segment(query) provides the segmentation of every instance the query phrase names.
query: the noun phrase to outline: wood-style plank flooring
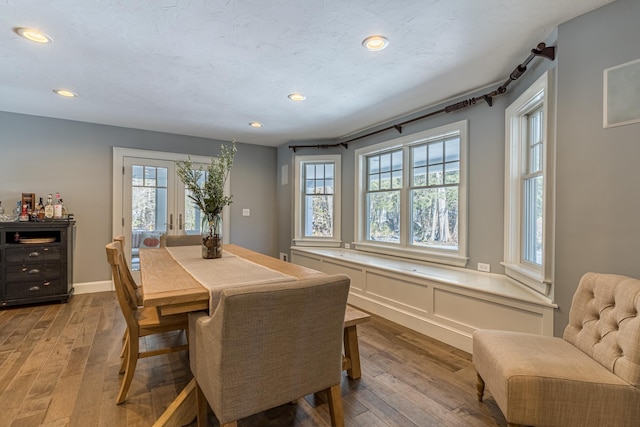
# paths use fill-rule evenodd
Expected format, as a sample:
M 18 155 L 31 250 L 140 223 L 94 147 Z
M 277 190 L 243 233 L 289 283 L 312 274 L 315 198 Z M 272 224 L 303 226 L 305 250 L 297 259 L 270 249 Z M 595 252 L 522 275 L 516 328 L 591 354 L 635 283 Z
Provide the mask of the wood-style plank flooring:
M 163 355 L 140 360 L 126 402 L 121 405 L 114 404 L 121 378 L 118 372 L 124 322 L 113 291 L 73 296 L 68 304 L 38 305 L 0 310 L 0 426 L 151 426 L 191 378 L 186 353 Z M 486 392 L 484 404 L 476 400 L 475 373 L 469 354 L 375 316 L 371 321 L 358 326 L 358 331 L 363 375 L 361 379 L 351 381 L 344 372 L 341 383 L 346 426 L 374 427 L 379 426 L 505 426 L 506 422 L 494 400 Z M 329 416 L 325 396 L 317 394 L 241 420 L 238 426 L 329 426 Z M 184 340 L 184 334 L 171 333 L 161 337 L 148 337 L 140 345 L 153 348 L 169 340 Z M 209 425 L 218 426 L 216 418 L 210 415 Z

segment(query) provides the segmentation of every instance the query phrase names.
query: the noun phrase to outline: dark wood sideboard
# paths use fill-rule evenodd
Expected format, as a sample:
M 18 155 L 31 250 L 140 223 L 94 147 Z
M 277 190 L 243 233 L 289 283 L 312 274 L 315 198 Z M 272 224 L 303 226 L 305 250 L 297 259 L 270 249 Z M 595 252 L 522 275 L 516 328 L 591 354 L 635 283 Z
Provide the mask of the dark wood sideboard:
M 67 302 L 73 292 L 73 254 L 75 221 L 53 221 L 41 222 L 0 222 L 0 308 L 17 305 L 55 301 Z

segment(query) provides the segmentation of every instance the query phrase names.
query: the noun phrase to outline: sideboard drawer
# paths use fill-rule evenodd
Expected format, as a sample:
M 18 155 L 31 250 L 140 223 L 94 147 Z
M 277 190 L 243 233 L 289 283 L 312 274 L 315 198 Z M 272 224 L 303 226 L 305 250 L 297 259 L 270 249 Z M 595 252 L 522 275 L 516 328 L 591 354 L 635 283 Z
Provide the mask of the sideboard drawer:
M 14 282 L 20 281 L 21 282 L 25 282 L 42 280 L 59 278 L 61 273 L 60 264 L 56 264 L 38 263 L 39 264 L 7 265 L 6 268 L 6 280 Z
M 21 283 L 6 283 L 6 289 L 5 296 L 7 299 L 31 297 L 47 296 L 52 295 L 61 294 L 66 292 L 59 279 L 48 281 L 19 282 Z
M 7 263 L 16 262 L 26 262 L 47 261 L 60 260 L 61 256 L 61 250 L 60 246 L 22 246 L 20 247 L 8 247 L 5 254 Z

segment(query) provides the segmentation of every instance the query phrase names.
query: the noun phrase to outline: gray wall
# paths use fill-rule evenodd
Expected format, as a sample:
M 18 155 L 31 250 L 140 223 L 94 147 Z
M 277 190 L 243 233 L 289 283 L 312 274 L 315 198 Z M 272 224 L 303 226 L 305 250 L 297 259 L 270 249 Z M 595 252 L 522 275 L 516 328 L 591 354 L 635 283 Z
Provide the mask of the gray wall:
M 550 97 L 557 102 L 556 127 L 557 162 L 556 167 L 556 242 L 554 300 L 559 306 L 555 319 L 555 335 L 561 335 L 568 321 L 568 310 L 579 279 L 587 271 L 611 272 L 640 278 L 640 199 L 637 195 L 640 182 L 640 123 L 604 130 L 602 124 L 603 69 L 640 58 L 640 33 L 637 29 L 640 13 L 638 0 L 620 0 L 561 25 L 545 41 L 549 45 L 558 45 L 556 62 L 535 58 L 523 77 L 510 85 L 508 93 L 496 99 L 492 108 L 483 103 L 455 113 L 439 115 L 413 123 L 402 130 L 404 135 L 465 119 L 469 120 L 469 262 L 467 268 L 475 269 L 478 262 L 491 263 L 491 272 L 502 273 L 504 223 L 504 109 L 545 71 L 550 70 L 557 83 L 557 90 Z M 343 242 L 350 242 L 354 237 L 354 149 L 397 137 L 396 131 L 388 131 L 350 144 L 348 149 L 337 149 L 343 155 L 342 216 Z M 278 165 L 289 164 L 289 186 L 278 186 L 278 199 L 280 211 L 279 251 L 287 251 L 291 244 L 293 151 L 282 145 L 278 151 Z M 483 90 L 395 121 L 397 123 L 441 108 L 450 103 L 487 92 Z M 300 149 L 296 154 L 324 154 L 315 149 Z M 527 56 L 528 52 L 515 59 L 514 67 Z
M 607 68 L 640 58 L 640 3 L 636 0 L 619 0 L 559 26 L 557 143 L 556 258 L 555 269 L 556 299 L 560 307 L 556 316 L 556 333 L 560 332 L 568 322 L 568 311 L 577 282 L 584 272 L 591 271 L 622 274 L 640 278 L 640 199 L 639 195 L 640 175 L 640 123 L 612 128 L 603 128 L 603 71 Z
M 14 207 L 22 192 L 34 193 L 38 197 L 59 191 L 69 211 L 75 214 L 77 229 L 75 253 L 74 278 L 75 283 L 109 280 L 110 276 L 105 257 L 104 246 L 112 237 L 112 146 L 210 156 L 215 156 L 219 152 L 221 141 L 78 122 L 0 112 L 0 200 L 5 209 Z M 247 144 L 238 144 L 238 150 L 230 178 L 234 202 L 231 206 L 231 242 L 271 255 L 277 256 L 276 210 L 275 201 L 276 149 Z M 242 208 L 251 208 L 251 217 L 242 217 Z

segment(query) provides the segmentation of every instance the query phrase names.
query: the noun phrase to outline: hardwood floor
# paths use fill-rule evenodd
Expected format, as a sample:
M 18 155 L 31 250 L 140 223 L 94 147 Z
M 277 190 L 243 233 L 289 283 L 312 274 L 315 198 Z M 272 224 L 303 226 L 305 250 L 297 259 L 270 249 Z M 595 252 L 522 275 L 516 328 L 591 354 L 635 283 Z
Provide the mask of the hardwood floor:
M 0 426 L 151 426 L 191 378 L 186 353 L 163 355 L 140 360 L 126 402 L 119 406 L 115 404 L 121 377 L 118 373 L 124 323 L 113 292 L 73 296 L 68 304 L 41 305 L 0 310 L 0 409 Z M 494 400 L 486 392 L 484 404 L 476 400 L 475 373 L 469 354 L 374 316 L 371 321 L 358 326 L 363 376 L 358 380 L 351 380 L 343 373 L 342 390 L 346 426 L 505 426 L 506 422 Z M 311 395 L 292 403 L 241 420 L 238 426 L 326 426 L 330 422 L 325 396 Z M 185 339 L 184 334 L 170 333 L 159 338 L 151 337 L 141 342 L 141 347 L 154 348 L 163 342 Z M 219 426 L 212 415 L 209 420 L 210 426 Z

